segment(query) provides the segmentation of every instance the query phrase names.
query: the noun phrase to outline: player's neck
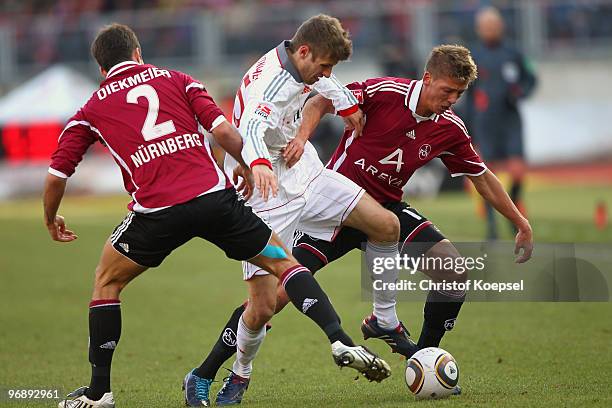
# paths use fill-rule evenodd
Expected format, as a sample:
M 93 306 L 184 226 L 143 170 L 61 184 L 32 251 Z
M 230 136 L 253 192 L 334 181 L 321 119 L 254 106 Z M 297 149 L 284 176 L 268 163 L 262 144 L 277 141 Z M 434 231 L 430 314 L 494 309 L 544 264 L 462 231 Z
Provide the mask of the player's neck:
M 301 73 L 299 64 L 296 57 L 294 53 L 292 53 L 290 49 L 287 49 L 287 52 L 288 58 L 290 62 L 296 70 L 300 76 L 301 77 L 302 77 L 302 73 Z
M 434 112 L 425 105 L 427 104 L 423 101 L 424 97 L 421 93 L 415 111 L 415 113 L 420 116 L 426 118 L 431 116 Z

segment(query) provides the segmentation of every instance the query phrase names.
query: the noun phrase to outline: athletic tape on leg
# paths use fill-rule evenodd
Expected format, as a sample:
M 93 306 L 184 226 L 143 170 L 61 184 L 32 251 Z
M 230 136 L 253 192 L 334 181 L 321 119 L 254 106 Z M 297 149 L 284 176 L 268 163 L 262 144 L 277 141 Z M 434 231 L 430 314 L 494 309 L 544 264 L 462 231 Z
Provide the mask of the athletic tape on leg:
M 261 255 L 272 258 L 281 259 L 287 258 L 287 257 L 286 253 L 282 247 L 280 247 L 268 244 L 261 253 Z

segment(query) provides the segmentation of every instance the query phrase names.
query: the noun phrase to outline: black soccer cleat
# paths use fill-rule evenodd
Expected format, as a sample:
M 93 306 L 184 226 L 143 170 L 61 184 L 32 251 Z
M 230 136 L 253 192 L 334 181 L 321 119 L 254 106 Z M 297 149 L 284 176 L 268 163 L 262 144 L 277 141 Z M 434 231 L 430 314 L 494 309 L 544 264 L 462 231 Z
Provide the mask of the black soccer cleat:
M 401 321 L 397 328 L 389 330 L 384 329 L 379 326 L 376 317 L 372 315 L 364 319 L 361 328 L 365 341 L 369 338 L 377 338 L 385 341 L 391 348 L 393 353 L 398 353 L 408 358 L 418 351 L 418 345 L 408 336 L 411 336 Z

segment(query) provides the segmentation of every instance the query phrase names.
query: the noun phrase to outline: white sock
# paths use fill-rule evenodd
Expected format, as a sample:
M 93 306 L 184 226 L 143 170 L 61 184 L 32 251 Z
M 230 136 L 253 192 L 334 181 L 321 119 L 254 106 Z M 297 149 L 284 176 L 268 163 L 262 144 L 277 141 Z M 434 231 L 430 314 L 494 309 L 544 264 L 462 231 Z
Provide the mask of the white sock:
M 395 259 L 398 254 L 398 247 L 397 243 L 373 243 L 368 240 L 366 248 L 366 260 L 373 280 L 380 280 L 384 283 L 392 283 L 397 282 L 399 276 L 399 272 L 397 268 L 385 269 L 379 274 L 374 274 L 374 259 L 394 258 L 393 266 L 395 263 Z M 378 324 L 381 328 L 389 330 L 394 329 L 399 326 L 399 322 L 396 311 L 396 290 L 373 290 L 373 315 L 377 318 Z M 378 260 L 377 265 L 384 265 L 384 261 Z
M 252 330 L 247 327 L 243 319 L 242 315 L 239 320 L 237 332 L 237 348 L 236 359 L 233 365 L 233 372 L 242 377 L 249 378 L 252 371 L 252 363 L 260 347 L 264 340 L 266 333 L 265 324 L 260 330 Z

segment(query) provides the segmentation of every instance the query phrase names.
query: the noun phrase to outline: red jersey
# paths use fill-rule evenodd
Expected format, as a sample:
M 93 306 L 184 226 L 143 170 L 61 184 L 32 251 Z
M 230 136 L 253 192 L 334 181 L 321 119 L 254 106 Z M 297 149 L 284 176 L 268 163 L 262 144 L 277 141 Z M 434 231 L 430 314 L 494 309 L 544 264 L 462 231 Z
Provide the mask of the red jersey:
M 84 106 L 70 119 L 59 138 L 57 151 L 53 154 L 49 172 L 64 179 L 72 175 L 90 145 L 98 141 L 106 146 L 121 170 L 125 188 L 133 199 L 128 208 L 138 212 L 151 212 L 188 201 L 198 196 L 230 187 L 229 180 L 213 159 L 210 146 L 200 127 L 210 131 L 225 120 L 223 114 L 200 82 L 181 72 L 162 69 L 149 65 L 128 61 L 116 65 L 110 69 L 106 78 Z
M 463 122 L 450 109 L 439 115 L 434 114 L 427 118 L 416 115 L 416 109 L 423 81 L 387 77 L 370 79 L 362 83 L 352 83 L 347 86 L 357 98 L 366 118 L 366 122 L 361 136 L 355 140 L 351 131 L 345 132 L 338 147 L 326 167 L 339 172 L 361 186 L 379 202 L 402 201 L 402 188 L 417 169 L 436 157 L 440 158 L 453 176 L 470 175 L 476 176 L 485 172 L 487 168 L 471 145 L 471 139 Z

